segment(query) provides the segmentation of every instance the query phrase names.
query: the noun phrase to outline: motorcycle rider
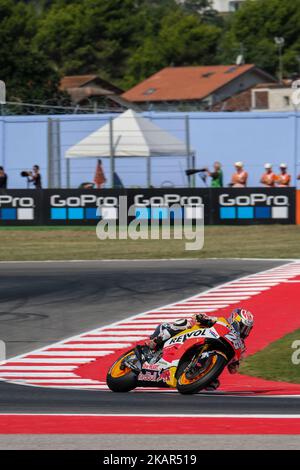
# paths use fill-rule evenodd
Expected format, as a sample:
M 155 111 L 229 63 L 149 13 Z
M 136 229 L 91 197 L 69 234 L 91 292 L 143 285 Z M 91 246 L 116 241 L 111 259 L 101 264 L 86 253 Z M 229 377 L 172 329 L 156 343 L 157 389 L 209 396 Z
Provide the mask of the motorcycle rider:
M 189 329 L 196 325 L 200 327 L 209 328 L 213 326 L 218 320 L 225 320 L 221 317 L 210 317 L 204 313 L 195 315 L 191 318 L 183 318 L 171 323 L 163 323 L 159 325 L 146 343 L 150 349 L 155 350 L 161 349 L 165 342 L 182 331 Z M 242 349 L 243 354 L 246 350 L 245 341 L 253 328 L 254 320 L 252 313 L 242 308 L 236 308 L 231 314 L 227 320 L 229 324 L 239 335 L 243 345 Z M 234 358 L 227 365 L 229 373 L 233 374 L 237 372 L 241 361 L 239 361 Z M 218 379 L 210 383 L 206 390 L 215 390 L 219 387 L 220 383 Z

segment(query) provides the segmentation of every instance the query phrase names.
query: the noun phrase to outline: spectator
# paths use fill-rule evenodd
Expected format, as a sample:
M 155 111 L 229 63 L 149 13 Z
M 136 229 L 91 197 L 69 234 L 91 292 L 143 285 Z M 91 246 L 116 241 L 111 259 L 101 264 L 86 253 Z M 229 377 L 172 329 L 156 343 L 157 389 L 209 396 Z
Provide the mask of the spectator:
M 241 161 L 235 163 L 235 169 L 236 169 L 235 173 L 233 173 L 231 181 L 230 186 L 235 187 L 246 187 L 247 185 L 248 173 L 244 170 L 244 166 L 243 162 L 239 162 Z
M 272 169 L 272 165 L 270 163 L 266 163 L 264 166 L 265 170 L 260 180 L 261 183 L 266 187 L 274 187 L 275 185 L 276 180 L 276 176 Z
M 220 162 L 216 161 L 213 166 L 213 171 L 209 171 L 208 167 L 207 169 L 206 167 L 206 172 L 211 178 L 211 187 L 215 188 L 219 188 L 223 187 L 223 173 Z
M 280 167 L 280 174 L 276 176 L 276 186 L 281 187 L 289 187 L 290 185 L 291 178 L 290 174 L 287 173 L 287 166 L 285 163 L 281 163 L 279 169 Z
M 35 186 L 35 189 L 42 189 L 42 184 L 40 170 L 39 165 L 35 165 L 33 166 L 33 170 L 34 171 L 30 172 L 30 176 L 27 180 Z
M 7 187 L 7 174 L 6 174 L 4 169 L 1 165 L 0 167 L 0 189 L 6 189 Z

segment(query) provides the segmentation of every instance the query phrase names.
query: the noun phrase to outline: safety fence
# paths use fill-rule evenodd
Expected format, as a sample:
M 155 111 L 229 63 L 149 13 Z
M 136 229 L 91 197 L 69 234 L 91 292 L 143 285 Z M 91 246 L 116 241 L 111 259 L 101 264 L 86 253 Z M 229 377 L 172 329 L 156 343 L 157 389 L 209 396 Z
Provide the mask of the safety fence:
M 161 157 L 151 155 L 151 185 L 157 188 L 187 187 L 189 183 L 185 172 L 189 164 L 187 156 L 190 151 L 195 152 L 195 168 L 207 167 L 211 169 L 215 160 L 221 162 L 224 175 L 223 182 L 225 188 L 230 182 L 234 167 L 234 162 L 242 160 L 249 175 L 247 187 L 259 187 L 265 163 L 272 163 L 274 172 L 279 174 L 279 164 L 285 162 L 292 177 L 292 186 L 298 186 L 300 182 L 297 178 L 300 172 L 299 152 L 300 146 L 300 112 L 271 113 L 261 112 L 227 112 L 169 113 L 147 112 L 142 115 L 154 125 L 180 140 L 186 149 L 181 156 Z M 105 127 L 117 114 L 100 114 L 101 115 L 31 116 L 0 116 L 0 165 L 4 167 L 8 177 L 8 189 L 26 189 L 28 181 L 20 176 L 21 170 L 30 170 L 34 164 L 38 164 L 41 170 L 43 187 L 48 189 L 61 188 L 78 188 L 83 182 L 93 182 L 97 163 L 96 158 L 65 159 L 65 154 L 73 146 L 94 132 Z M 116 157 L 115 171 L 124 187 L 147 187 L 147 158 L 132 158 L 129 152 L 128 157 Z M 112 175 L 109 155 L 102 160 L 103 170 L 107 180 L 105 188 L 111 187 Z M 195 176 L 195 186 L 204 188 L 211 183 L 211 179 L 200 173 Z M 109 141 L 115 134 L 115 129 L 113 125 L 111 133 L 106 133 Z M 145 131 L 147 141 L 157 134 Z M 124 129 L 130 136 L 129 127 L 125 121 Z
M 300 224 L 300 192 L 293 188 L 230 188 L 226 189 L 198 188 L 172 188 L 168 189 L 139 189 L 69 190 L 65 189 L 47 190 L 1 190 L 0 195 L 0 225 L 16 226 L 29 225 L 96 225 L 100 219 L 111 219 L 123 225 L 134 219 L 163 221 L 169 219 L 173 224 L 175 220 L 187 219 L 192 220 L 204 218 L 204 224 L 226 225 L 269 224 Z

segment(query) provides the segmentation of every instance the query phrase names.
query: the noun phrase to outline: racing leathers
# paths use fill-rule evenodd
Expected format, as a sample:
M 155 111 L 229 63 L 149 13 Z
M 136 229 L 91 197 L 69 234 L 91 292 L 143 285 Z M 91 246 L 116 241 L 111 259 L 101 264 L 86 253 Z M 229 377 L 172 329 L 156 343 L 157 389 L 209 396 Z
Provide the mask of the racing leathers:
M 147 343 L 150 348 L 156 350 L 161 349 L 164 343 L 172 337 L 185 330 L 191 328 L 195 325 L 205 328 L 209 328 L 213 326 L 219 319 L 218 317 L 211 317 L 205 314 L 198 314 L 190 318 L 185 318 L 179 319 L 172 323 L 163 323 L 158 326 L 150 337 L 150 339 Z M 233 374 L 237 372 L 239 367 L 240 362 L 234 358 L 228 364 L 228 369 L 229 373 Z M 221 384 L 217 378 L 215 381 L 211 383 L 207 389 L 211 390 L 215 390 Z M 244 354 L 246 349 L 245 344 L 242 338 L 241 339 L 243 346 L 242 350 Z

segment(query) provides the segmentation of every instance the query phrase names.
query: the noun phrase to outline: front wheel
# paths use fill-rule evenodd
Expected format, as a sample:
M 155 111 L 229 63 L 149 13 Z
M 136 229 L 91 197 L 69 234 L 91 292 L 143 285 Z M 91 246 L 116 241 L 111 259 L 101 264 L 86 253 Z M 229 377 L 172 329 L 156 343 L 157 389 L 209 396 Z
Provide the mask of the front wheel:
M 124 359 L 134 355 L 134 350 L 132 350 L 123 354 L 110 368 L 107 374 L 106 382 L 109 388 L 114 392 L 128 392 L 136 388 L 137 384 L 137 375 L 128 367 L 124 363 Z
M 201 361 L 201 364 L 195 364 L 194 361 L 188 363 L 185 361 L 179 364 L 178 370 L 177 389 L 181 394 L 194 394 L 205 388 L 221 374 L 228 361 L 220 352 L 216 351 L 215 353 L 210 355 L 205 361 Z

